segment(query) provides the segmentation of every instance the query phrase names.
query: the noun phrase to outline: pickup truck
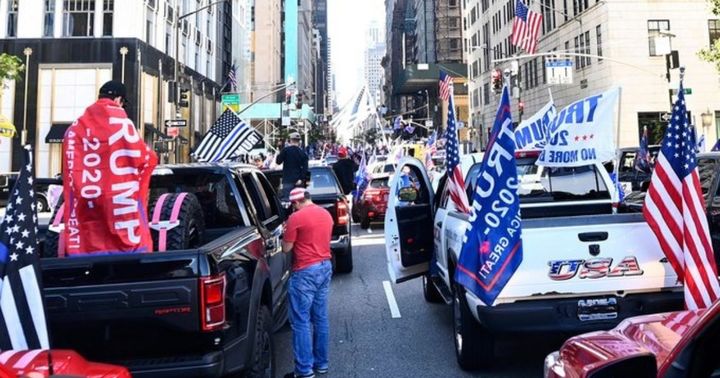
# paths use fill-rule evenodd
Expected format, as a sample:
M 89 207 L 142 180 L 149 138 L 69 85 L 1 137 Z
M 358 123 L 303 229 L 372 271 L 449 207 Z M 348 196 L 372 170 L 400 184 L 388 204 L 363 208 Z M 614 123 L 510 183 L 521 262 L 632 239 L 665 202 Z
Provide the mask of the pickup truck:
M 336 175 L 330 166 L 310 166 L 309 171 L 309 180 L 307 180 L 307 189 L 311 196 L 311 200 L 317 205 L 326 209 L 332 216 L 334 223 L 331 241 L 332 264 L 335 272 L 340 273 L 350 273 L 353 269 L 352 245 L 351 240 L 351 228 L 348 199 L 343 193 Z M 268 170 L 264 173 L 279 193 L 282 175 L 282 170 Z M 287 198 L 281 200 L 289 216 L 292 209 Z
M 457 211 L 449 198 L 447 178 L 442 179 L 435 195 L 421 161 L 407 158 L 398 163 L 401 170 L 406 166 L 421 180 L 413 203 L 401 202 L 396 190 L 391 192 L 386 219 L 386 253 L 390 277 L 395 283 L 422 277 L 424 297 L 429 302 L 444 302 L 452 307 L 456 357 L 461 368 L 471 370 L 489 366 L 494 361 L 495 339 L 498 334 L 530 332 L 554 332 L 575 334 L 590 330 L 611 328 L 624 318 L 635 315 L 682 309 L 683 303 L 682 290 L 656 239 L 640 214 L 615 214 L 617 192 L 604 166 L 599 164 L 572 168 L 544 168 L 541 175 L 530 180 L 524 180 L 525 173 L 534 175 L 538 153 L 524 152 L 516 155 L 522 220 L 523 261 L 494 302 L 487 304 L 455 282 L 454 276 L 469 216 Z M 471 199 L 482 163 L 462 164 L 467 196 Z M 392 180 L 390 188 L 397 186 L 397 180 Z
M 51 203 L 48 192 L 50 185 L 61 185 L 61 180 L 54 178 L 36 178 L 33 183 L 33 187 L 36 194 L 36 211 L 39 213 L 51 211 L 50 204 Z M 10 190 L 13 186 L 18 175 L 17 173 L 6 173 L 4 174 L 0 174 L 0 208 L 5 207 L 10 196 Z
M 63 227 L 55 216 L 46 233 L 41 263 L 47 318 L 54 348 L 73 349 L 92 360 L 127 366 L 135 377 L 216 377 L 243 373 L 250 377 L 273 376 L 273 346 L 271 334 L 285 323 L 288 317 L 286 283 L 290 275 L 291 255 L 282 253 L 280 239 L 285 218 L 274 190 L 264 175 L 254 167 L 236 164 L 195 163 L 183 165 L 165 165 L 156 168 L 151 179 L 149 216 L 155 247 L 154 253 L 101 255 L 66 258 L 57 257 L 57 231 Z M 171 213 L 179 215 L 173 221 Z

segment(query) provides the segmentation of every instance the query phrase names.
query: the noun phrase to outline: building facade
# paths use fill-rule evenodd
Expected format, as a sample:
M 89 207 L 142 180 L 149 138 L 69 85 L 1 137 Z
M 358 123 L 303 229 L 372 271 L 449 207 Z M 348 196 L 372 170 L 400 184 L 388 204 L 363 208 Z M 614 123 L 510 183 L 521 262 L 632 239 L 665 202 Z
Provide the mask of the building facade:
M 0 0 L 0 51 L 20 57 L 26 62 L 26 79 L 21 83 L 10 83 L 1 100 L 3 114 L 10 117 L 18 129 L 27 131 L 27 141 L 35 146 L 38 177 L 60 174 L 62 160 L 61 144 L 64 131 L 96 98 L 99 87 L 106 81 L 112 79 L 124 82 L 128 89 L 130 104 L 127 111 L 147 143 L 159 151 L 162 162 L 187 161 L 191 150 L 215 119 L 217 98 L 225 82 L 227 63 L 242 60 L 242 51 L 233 51 L 233 43 L 225 44 L 236 20 L 231 13 L 240 6 L 241 0 L 230 1 L 230 8 L 214 6 L 191 15 L 178 22 L 179 16 L 193 12 L 202 6 L 199 2 L 187 0 L 120 0 Z M 171 100 L 168 82 L 174 80 L 176 47 L 180 64 L 179 87 L 190 92 L 188 108 L 180 108 L 179 118 L 188 120 L 188 127 L 180 128 L 177 139 L 170 138 L 164 125 L 165 120 L 178 118 Z M 18 168 L 22 159 L 19 138 L 0 145 L 0 170 L 6 171 Z M 230 31 L 218 26 L 226 24 L 226 16 L 230 16 Z
M 384 81 L 384 70 L 380 63 L 385 55 L 386 51 L 384 39 L 381 28 L 377 22 L 372 22 L 368 28 L 366 48 L 364 56 L 364 80 L 368 87 L 369 94 L 376 105 L 381 105 L 383 100 L 382 96 Z
M 571 56 L 520 58 L 518 62 L 520 83 L 519 92 L 525 107 L 525 115 L 530 116 L 549 101 L 549 89 L 558 108 L 592 94 L 600 93 L 614 86 L 621 86 L 620 109 L 616 126 L 618 147 L 637 146 L 643 129 L 648 127 L 651 144 L 660 142 L 666 123 L 662 116 L 670 111 L 669 88 L 677 88 L 678 70 L 670 70 L 672 84 L 666 80 L 666 57 L 659 51 L 663 36 L 671 36 L 670 47 L 678 52 L 680 66 L 686 66 L 685 87 L 692 92 L 686 96 L 691 121 L 711 145 L 717 140 L 720 128 L 720 85 L 713 65 L 698 59 L 698 51 L 709 46 L 720 34 L 720 20 L 710 12 L 708 2 L 702 0 L 674 1 L 669 0 L 622 2 L 588 0 L 569 2 L 554 0 L 545 0 L 532 4 L 531 10 L 543 13 L 543 28 L 537 52 L 576 52 L 591 55 L 581 57 Z M 491 70 L 510 68 L 509 62 L 495 64 L 492 60 L 518 54 L 509 41 L 514 14 L 512 1 L 468 0 L 463 17 L 467 27 L 465 34 L 468 56 L 469 85 L 472 123 L 486 131 L 491 125 L 499 99 L 492 91 L 490 80 Z M 573 65 L 573 83 L 561 85 L 549 85 L 544 63 L 549 59 L 569 59 Z M 514 119 L 519 119 L 514 99 Z
M 252 76 L 252 91 L 251 102 L 266 97 L 261 102 L 274 103 L 285 97 L 283 92 L 275 96 L 269 95 L 273 89 L 285 82 L 283 75 L 282 67 L 284 54 L 282 37 L 283 35 L 282 0 L 265 0 L 255 2 L 254 9 L 254 25 Z

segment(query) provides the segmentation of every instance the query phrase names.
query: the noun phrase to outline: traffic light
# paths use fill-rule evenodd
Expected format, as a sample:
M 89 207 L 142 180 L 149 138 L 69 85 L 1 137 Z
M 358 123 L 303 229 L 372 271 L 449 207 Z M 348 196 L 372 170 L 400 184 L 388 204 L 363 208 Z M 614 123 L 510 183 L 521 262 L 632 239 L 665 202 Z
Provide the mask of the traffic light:
M 518 110 L 520 115 L 523 115 L 524 111 L 524 103 L 523 101 L 519 101 L 518 104 Z
M 491 75 L 492 85 L 493 90 L 495 94 L 499 94 L 502 89 L 502 72 L 498 69 L 494 69 L 496 70 L 493 70 Z
M 183 107 L 189 107 L 190 99 L 190 89 L 181 89 L 180 91 L 180 95 L 178 103 L 178 106 Z

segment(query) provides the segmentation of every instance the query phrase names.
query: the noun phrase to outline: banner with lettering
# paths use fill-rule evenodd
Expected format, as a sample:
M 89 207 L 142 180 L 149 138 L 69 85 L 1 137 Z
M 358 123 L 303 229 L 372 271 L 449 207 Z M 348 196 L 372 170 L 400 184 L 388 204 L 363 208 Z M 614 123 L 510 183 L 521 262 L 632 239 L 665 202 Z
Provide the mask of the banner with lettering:
M 487 306 L 492 306 L 495 300 L 520 265 L 523 259 L 520 210 L 517 171 L 515 157 L 515 146 L 508 89 L 506 85 L 503 89 L 502 98 L 474 190 L 471 213 L 454 279 L 483 301 Z
M 548 140 L 538 159 L 536 164 L 545 166 L 558 167 L 567 167 L 580 166 L 609 161 L 615 158 L 616 150 L 614 137 L 616 117 L 615 119 L 615 110 L 619 100 L 620 88 L 613 88 L 603 93 L 578 100 L 560 111 L 548 128 Z
M 514 132 L 515 135 L 516 151 L 527 150 L 536 150 L 544 148 L 547 140 L 547 131 L 550 124 L 555 119 L 557 111 L 553 101 L 551 100 L 536 113 L 534 115 L 520 123 Z
M 157 162 L 157 155 L 146 146 L 124 110 L 109 99 L 101 99 L 87 108 L 84 114 L 67 129 L 63 144 L 64 161 L 63 168 L 63 193 L 65 202 L 63 244 L 68 255 L 102 254 L 152 251 L 152 241 L 148 225 L 147 203 L 150 177 Z

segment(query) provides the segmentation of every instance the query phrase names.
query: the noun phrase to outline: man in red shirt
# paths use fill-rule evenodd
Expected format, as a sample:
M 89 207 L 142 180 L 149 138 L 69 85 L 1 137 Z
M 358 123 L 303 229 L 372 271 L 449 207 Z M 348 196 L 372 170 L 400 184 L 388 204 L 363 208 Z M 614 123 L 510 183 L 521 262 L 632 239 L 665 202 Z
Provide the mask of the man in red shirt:
M 282 245 L 284 252 L 293 251 L 293 271 L 289 281 L 290 319 L 293 332 L 293 346 L 295 358 L 295 366 L 294 373 L 290 373 L 285 377 L 314 377 L 315 372 L 325 374 L 328 370 L 329 325 L 328 316 L 328 302 L 329 286 L 332 274 L 330 243 L 333 224 L 333 220 L 329 212 L 310 201 L 310 194 L 303 188 L 295 188 L 290 193 L 289 198 L 295 211 L 288 219 Z

